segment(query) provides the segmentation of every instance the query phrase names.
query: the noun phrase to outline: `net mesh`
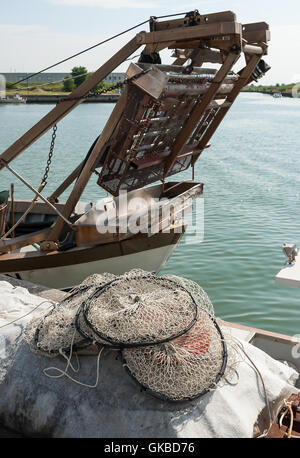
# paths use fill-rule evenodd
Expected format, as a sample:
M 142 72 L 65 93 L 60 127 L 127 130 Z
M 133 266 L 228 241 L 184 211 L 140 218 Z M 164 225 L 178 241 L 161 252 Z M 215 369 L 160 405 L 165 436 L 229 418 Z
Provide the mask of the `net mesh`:
M 227 362 L 227 347 L 221 331 L 215 319 L 213 307 L 205 291 L 196 282 L 172 275 L 157 276 L 151 273 L 136 269 L 118 277 L 111 274 L 95 275 L 89 277 L 46 315 L 31 322 L 25 333 L 25 338 L 33 351 L 49 356 L 55 356 L 62 351 L 66 352 L 92 344 L 120 349 L 124 366 L 133 379 L 152 394 L 166 400 L 181 401 L 193 399 L 214 388 L 224 374 Z
M 101 275 L 94 274 L 85 279 L 80 285 L 72 290 L 64 300 L 56 304 L 51 311 L 40 317 L 36 318 L 29 323 L 25 330 L 24 337 L 33 352 L 47 355 L 48 356 L 57 356 L 61 350 L 65 351 L 69 350 L 73 338 L 74 350 L 90 344 L 90 341 L 86 341 L 79 332 L 76 331 L 75 322 L 76 315 L 78 308 L 87 297 L 92 294 L 98 287 L 116 277 L 111 274 L 105 273 Z
M 198 314 L 198 306 L 190 292 L 180 284 L 168 278 L 161 278 L 145 272 L 132 271 L 97 289 L 84 303 L 82 312 L 86 323 L 93 331 L 95 335 L 113 345 L 121 346 L 134 346 L 155 344 L 172 339 L 186 332 L 196 322 Z
M 146 348 L 123 349 L 122 354 L 125 366 L 132 377 L 142 385 L 144 389 L 161 398 L 176 401 L 181 401 L 195 398 L 215 387 L 221 376 L 224 368 L 224 357 L 225 349 L 220 331 L 213 319 L 205 311 L 201 311 L 195 325 L 185 334 L 169 342 Z

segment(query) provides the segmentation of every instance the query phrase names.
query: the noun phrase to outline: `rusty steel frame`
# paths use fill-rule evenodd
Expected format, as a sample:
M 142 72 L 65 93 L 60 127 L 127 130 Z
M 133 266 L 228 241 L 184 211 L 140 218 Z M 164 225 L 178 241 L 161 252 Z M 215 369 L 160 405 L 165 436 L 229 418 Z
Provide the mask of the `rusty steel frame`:
M 194 50 L 201 61 L 201 48 L 205 48 L 202 59 L 209 58 L 221 63 L 221 67 L 215 76 L 210 87 L 202 98 L 201 103 L 197 104 L 179 136 L 170 155 L 166 160 L 165 167 L 165 176 L 167 176 L 188 137 L 199 120 L 208 107 L 228 73 L 241 54 L 245 53 L 246 67 L 230 93 L 226 98 L 227 103 L 224 107 L 220 107 L 215 117 L 199 142 L 197 152 L 193 157 L 192 164 L 196 161 L 243 86 L 247 81 L 262 56 L 267 53 L 267 42 L 270 38 L 268 25 L 264 22 L 244 25 L 237 23 L 235 13 L 229 11 L 207 15 L 201 15 L 196 12 L 184 18 L 159 22 L 151 17 L 150 24 L 150 32 L 140 32 L 67 97 L 0 155 L 0 171 L 4 163 L 8 164 L 80 104 L 91 90 L 110 73 L 142 46 L 144 46 L 143 53 L 156 52 L 164 48 L 177 49 L 183 49 L 183 57 L 177 62 L 181 65 L 188 57 L 188 51 Z M 114 111 L 85 163 L 80 165 L 68 176 L 51 197 L 58 197 L 77 177 L 77 179 L 62 211 L 63 218 L 68 219 L 75 207 L 93 172 L 93 167 L 97 160 L 100 152 L 119 120 L 119 115 Z M 59 216 L 46 240 L 57 241 L 66 223 Z M 126 88 L 117 104 L 121 107 L 126 101 Z M 215 48 L 215 52 L 208 52 L 210 48 Z

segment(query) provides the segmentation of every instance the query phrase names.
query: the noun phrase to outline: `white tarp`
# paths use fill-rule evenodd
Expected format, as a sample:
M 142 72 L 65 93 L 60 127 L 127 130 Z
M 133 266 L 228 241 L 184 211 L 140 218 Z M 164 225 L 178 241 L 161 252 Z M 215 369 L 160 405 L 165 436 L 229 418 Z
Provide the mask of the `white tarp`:
M 216 437 L 233 438 L 252 437 L 254 425 L 260 412 L 265 408 L 265 400 L 260 381 L 256 371 L 246 359 L 238 365 L 239 380 L 236 386 L 226 384 L 220 385 L 217 389 L 196 400 L 178 404 L 161 401 L 142 391 L 126 372 L 117 356 L 116 351 L 102 353 L 100 363 L 100 379 L 97 388 L 93 389 L 79 385 L 66 378 L 51 379 L 44 375 L 43 369 L 53 365 L 64 370 L 66 362 L 63 358 L 49 358 L 33 354 L 22 338 L 24 327 L 32 318 L 45 312 L 50 307 L 45 299 L 32 295 L 24 288 L 15 288 L 6 282 L 0 282 L 0 424 L 28 435 L 39 434 L 52 437 L 155 438 L 179 438 Z M 298 373 L 286 365 L 273 359 L 265 353 L 251 345 L 243 342 L 244 349 L 255 363 L 262 374 L 271 406 L 296 391 L 294 386 Z M 93 385 L 96 378 L 96 356 L 80 356 L 80 372 L 71 375 L 80 381 Z M 28 316 L 8 326 L 4 325 L 30 312 Z

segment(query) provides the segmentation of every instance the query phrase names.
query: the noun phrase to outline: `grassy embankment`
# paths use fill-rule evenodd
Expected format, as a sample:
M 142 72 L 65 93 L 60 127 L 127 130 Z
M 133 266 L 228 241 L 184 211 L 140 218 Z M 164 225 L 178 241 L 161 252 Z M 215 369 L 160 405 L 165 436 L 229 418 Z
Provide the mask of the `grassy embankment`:
M 249 85 L 242 89 L 242 91 L 247 92 L 253 92 L 270 93 L 274 93 L 279 92 L 283 94 L 290 95 L 295 84 L 291 83 L 293 84 L 269 85 L 270 86 L 264 85 L 252 85 L 254 84 Z
M 26 82 L 17 84 L 12 86 L 12 84 L 8 82 L 6 87 L 6 91 L 7 95 L 12 95 L 18 92 L 19 94 L 24 96 L 29 95 L 67 95 L 71 92 L 64 91 L 63 83 L 39 84 L 37 83 L 36 85 L 32 83 L 28 84 L 28 86 Z M 110 85 L 107 83 L 103 83 L 105 88 Z M 114 92 L 113 90 L 108 93 Z
M 63 83 L 55 83 L 38 85 L 38 84 L 35 85 L 31 83 L 30 85 L 25 82 L 24 83 L 20 83 L 10 88 L 11 83 L 7 83 L 7 87 L 6 91 L 8 95 L 12 95 L 17 92 L 21 95 L 47 95 L 45 94 L 54 95 L 66 95 L 70 93 L 63 90 L 64 89 Z M 294 84 L 269 85 L 255 85 L 251 84 L 242 89 L 242 91 L 247 92 L 253 92 L 270 93 L 281 92 L 282 94 L 291 95 Z M 104 87 L 108 87 L 110 83 L 104 83 Z M 114 92 L 113 90 L 108 93 Z

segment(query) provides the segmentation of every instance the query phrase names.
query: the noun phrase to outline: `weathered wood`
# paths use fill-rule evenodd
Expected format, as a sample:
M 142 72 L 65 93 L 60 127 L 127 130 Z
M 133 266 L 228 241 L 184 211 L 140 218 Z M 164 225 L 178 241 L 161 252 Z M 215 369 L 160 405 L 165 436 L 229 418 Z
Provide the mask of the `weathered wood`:
M 144 49 L 143 51 L 145 54 L 149 54 L 161 51 L 169 46 L 172 46 L 173 42 L 171 41 L 169 42 L 157 43 L 147 44 Z
M 266 42 L 270 40 L 270 31 L 268 30 L 263 30 L 259 31 L 248 31 L 250 32 L 243 31 L 243 38 L 249 42 L 250 43 L 258 43 L 263 42 L 268 43 Z
M 55 215 L 57 214 L 53 209 L 49 207 L 43 202 L 36 202 L 34 207 L 31 209 L 30 213 L 33 214 L 44 214 Z M 14 203 L 15 207 L 14 212 L 15 210 L 15 214 L 18 213 L 23 213 L 27 210 L 30 205 L 32 201 L 32 200 L 19 199 L 15 199 Z M 64 207 L 64 203 L 54 203 L 53 205 L 59 210 L 60 210 L 61 212 Z
M 218 50 L 212 50 L 208 48 L 201 48 L 199 49 L 194 49 L 189 57 L 192 61 L 193 62 L 193 66 L 201 66 L 202 64 L 207 62 L 212 63 L 217 63 L 222 64 L 223 60 L 221 52 Z
M 184 67 L 177 65 L 170 65 L 156 64 L 154 67 L 163 72 L 172 72 L 176 73 L 181 74 L 185 71 Z M 217 70 L 212 68 L 201 68 L 193 67 L 193 74 L 204 75 L 215 75 L 217 72 Z M 139 63 L 138 66 L 143 69 L 147 69 L 151 67 L 152 64 Z
M 11 187 L 11 206 L 10 210 L 11 220 L 11 226 L 13 227 L 15 223 L 14 218 L 15 214 L 14 216 L 15 209 L 14 202 L 14 185 L 12 182 Z M 15 233 L 13 230 L 12 232 L 12 237 L 16 236 L 15 235 Z
M 234 45 L 241 46 L 241 41 L 242 37 L 241 34 L 234 34 L 229 38 L 219 39 L 213 39 L 209 37 L 204 37 L 200 39 L 190 40 L 175 41 L 173 45 L 169 46 L 169 49 L 194 49 L 203 46 L 216 49 L 221 50 L 228 52 Z
M 257 22 L 255 23 L 251 23 L 243 24 L 243 32 L 262 31 L 270 30 L 269 29 L 269 24 L 265 22 Z
M 113 243 L 120 242 L 126 239 L 130 238 L 135 235 L 129 232 L 127 233 L 119 233 L 117 229 L 115 233 L 111 233 L 107 232 L 103 233 L 104 234 L 100 233 L 95 225 L 85 226 L 76 226 L 76 247 L 83 247 L 99 245 L 103 245 L 109 243 Z
M 51 230 L 48 228 L 40 231 L 39 231 L 24 235 L 18 237 L 0 241 L 0 253 L 6 253 L 31 244 L 40 242 L 45 240 Z M 2 259 L 0 256 L 0 260 Z
M 34 188 L 20 175 L 13 169 L 7 164 L 5 162 L 5 167 L 11 172 L 24 184 L 31 190 L 35 193 L 35 200 L 38 196 L 42 200 L 51 208 L 56 212 L 59 217 L 63 219 L 65 223 L 70 225 L 70 223 L 55 206 L 44 197 L 39 191 Z M 39 187 L 42 189 L 45 185 Z M 3 160 L 1 161 L 0 159 L 0 165 Z
M 152 235 L 150 238 L 148 234 L 137 234 L 131 239 L 119 242 L 115 242 L 89 247 L 83 247 L 61 252 L 62 251 L 42 252 L 38 251 L 17 253 L 3 254 L 0 258 L 0 273 L 29 271 L 28 270 L 48 269 L 54 267 L 69 266 L 107 259 L 127 255 L 178 243 L 183 234 L 175 230 L 171 229 L 170 233 L 160 233 Z

